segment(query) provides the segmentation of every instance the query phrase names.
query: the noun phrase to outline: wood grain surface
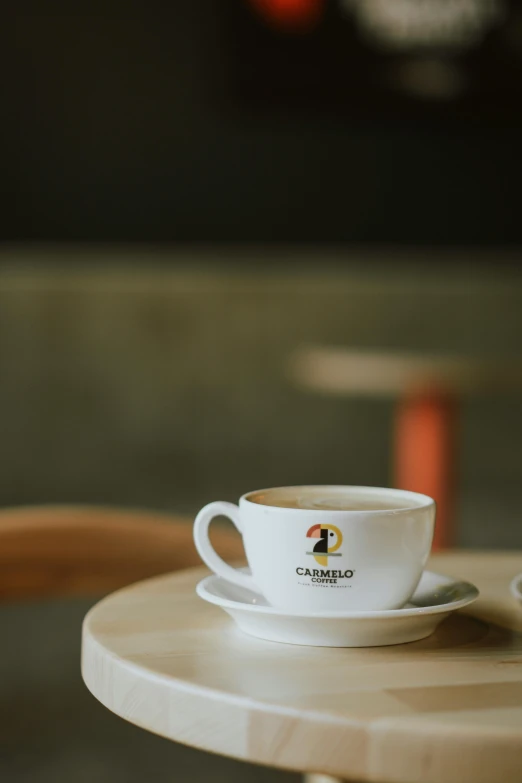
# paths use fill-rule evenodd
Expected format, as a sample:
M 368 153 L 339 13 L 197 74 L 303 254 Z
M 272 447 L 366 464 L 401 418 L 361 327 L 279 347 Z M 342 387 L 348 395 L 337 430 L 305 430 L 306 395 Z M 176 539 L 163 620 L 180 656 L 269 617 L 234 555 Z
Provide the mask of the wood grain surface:
M 481 590 L 481 598 L 467 610 L 447 619 L 432 637 L 416 643 L 383 648 L 337 649 L 289 646 L 258 640 L 241 634 L 225 612 L 198 599 L 193 588 L 206 571 L 195 569 L 134 585 L 104 599 L 86 616 L 83 635 L 83 676 L 88 688 L 109 709 L 129 721 L 155 733 L 195 747 L 254 762 L 358 780 L 411 783 L 483 783 L 500 780 L 509 783 L 522 780 L 522 609 L 509 594 L 509 579 L 522 568 L 522 554 L 452 553 L 433 556 L 429 568 L 475 582 Z

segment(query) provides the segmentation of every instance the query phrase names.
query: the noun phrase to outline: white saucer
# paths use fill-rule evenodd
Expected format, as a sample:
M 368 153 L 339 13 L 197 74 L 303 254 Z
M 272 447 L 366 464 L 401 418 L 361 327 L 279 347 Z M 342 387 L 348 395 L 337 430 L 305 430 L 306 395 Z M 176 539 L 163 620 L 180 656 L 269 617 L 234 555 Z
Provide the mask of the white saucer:
M 242 631 L 252 636 L 267 640 L 292 644 L 317 646 L 348 647 L 383 646 L 415 641 L 429 636 L 450 613 L 471 603 L 478 597 L 478 589 L 473 585 L 425 570 L 411 601 L 404 608 L 395 610 L 361 612 L 297 614 L 269 606 L 262 596 L 228 582 L 216 575 L 209 575 L 197 585 L 196 592 L 204 600 L 220 607 L 231 616 Z

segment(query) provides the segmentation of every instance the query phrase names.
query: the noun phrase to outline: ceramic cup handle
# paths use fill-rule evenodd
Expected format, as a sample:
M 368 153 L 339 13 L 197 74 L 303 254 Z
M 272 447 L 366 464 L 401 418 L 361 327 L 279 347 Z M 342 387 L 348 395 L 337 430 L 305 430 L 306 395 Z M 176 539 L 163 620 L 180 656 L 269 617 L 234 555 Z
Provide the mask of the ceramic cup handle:
M 251 576 L 229 565 L 216 553 L 210 541 L 208 532 L 211 521 L 217 516 L 225 516 L 231 520 L 239 532 L 242 534 L 239 506 L 231 503 L 222 501 L 215 501 L 203 507 L 196 517 L 194 525 L 194 540 L 196 548 L 200 556 L 207 566 L 218 575 L 229 582 L 244 588 L 258 592 L 258 589 Z

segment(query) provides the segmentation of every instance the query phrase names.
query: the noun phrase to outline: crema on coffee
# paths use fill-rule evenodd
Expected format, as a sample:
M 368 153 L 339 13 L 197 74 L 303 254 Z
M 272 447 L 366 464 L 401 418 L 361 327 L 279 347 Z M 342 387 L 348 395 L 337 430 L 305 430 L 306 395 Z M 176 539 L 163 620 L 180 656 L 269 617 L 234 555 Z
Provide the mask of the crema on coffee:
M 386 511 L 407 508 L 416 506 L 411 502 L 406 502 L 391 492 L 389 497 L 383 496 L 376 497 L 369 492 L 361 491 L 361 487 L 308 486 L 306 487 L 292 487 L 276 488 L 265 491 L 261 490 L 248 495 L 247 499 L 251 502 L 272 507 L 315 510 L 368 511 Z

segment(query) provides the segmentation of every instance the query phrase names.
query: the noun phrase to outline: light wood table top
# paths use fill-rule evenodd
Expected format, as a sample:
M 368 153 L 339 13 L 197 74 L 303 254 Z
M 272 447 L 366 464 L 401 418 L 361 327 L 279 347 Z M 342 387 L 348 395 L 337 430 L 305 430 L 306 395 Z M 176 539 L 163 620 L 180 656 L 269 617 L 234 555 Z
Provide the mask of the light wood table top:
M 522 554 L 476 553 L 436 554 L 429 567 L 476 583 L 482 596 L 462 613 L 448 618 L 432 637 L 419 642 L 391 647 L 352 649 L 299 647 L 262 641 L 241 634 L 223 611 L 200 600 L 194 593 L 195 583 L 206 574 L 206 569 L 193 569 L 139 583 L 109 596 L 91 610 L 84 622 L 82 662 L 83 676 L 88 688 L 105 706 L 123 718 L 154 733 L 207 751 L 273 766 L 379 783 L 514 783 L 522 780 L 522 609 L 509 594 L 510 579 L 522 569 Z

